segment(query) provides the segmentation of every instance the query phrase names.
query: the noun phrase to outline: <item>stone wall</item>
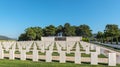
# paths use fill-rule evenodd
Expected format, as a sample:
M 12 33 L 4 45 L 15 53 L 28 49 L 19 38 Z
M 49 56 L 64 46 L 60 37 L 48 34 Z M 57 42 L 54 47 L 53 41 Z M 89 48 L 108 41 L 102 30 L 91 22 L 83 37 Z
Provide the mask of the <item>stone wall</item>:
M 55 39 L 55 37 L 41 37 L 41 41 L 54 41 Z

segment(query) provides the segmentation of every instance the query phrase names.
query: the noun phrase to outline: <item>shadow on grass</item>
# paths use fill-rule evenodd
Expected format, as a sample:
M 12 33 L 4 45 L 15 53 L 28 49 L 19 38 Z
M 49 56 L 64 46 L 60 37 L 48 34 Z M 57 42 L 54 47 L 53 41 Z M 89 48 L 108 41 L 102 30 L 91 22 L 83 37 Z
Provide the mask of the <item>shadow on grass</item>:
M 106 63 L 98 63 L 98 65 L 102 65 L 107 66 L 109 65 Z M 91 63 L 89 62 L 82 62 L 82 64 L 86 64 L 91 65 Z
M 43 59 L 39 59 L 39 61 L 44 62 L 46 61 Z

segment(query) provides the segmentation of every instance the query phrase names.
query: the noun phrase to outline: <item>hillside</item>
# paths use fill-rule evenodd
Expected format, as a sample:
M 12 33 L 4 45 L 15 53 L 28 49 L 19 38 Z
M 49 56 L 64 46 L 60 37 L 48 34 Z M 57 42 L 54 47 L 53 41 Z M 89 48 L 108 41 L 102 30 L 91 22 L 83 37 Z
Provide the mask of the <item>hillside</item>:
M 7 37 L 7 36 L 0 35 L 0 40 L 15 40 L 15 39 Z

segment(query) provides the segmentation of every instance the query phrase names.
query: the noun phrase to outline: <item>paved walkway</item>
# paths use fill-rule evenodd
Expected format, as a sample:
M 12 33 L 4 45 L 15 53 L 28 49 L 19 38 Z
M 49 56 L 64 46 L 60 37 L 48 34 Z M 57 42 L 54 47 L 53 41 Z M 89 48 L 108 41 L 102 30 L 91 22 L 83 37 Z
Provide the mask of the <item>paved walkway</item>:
M 118 45 L 115 43 L 112 44 L 108 43 L 103 43 L 95 42 L 106 46 L 108 46 L 120 49 L 120 41 Z

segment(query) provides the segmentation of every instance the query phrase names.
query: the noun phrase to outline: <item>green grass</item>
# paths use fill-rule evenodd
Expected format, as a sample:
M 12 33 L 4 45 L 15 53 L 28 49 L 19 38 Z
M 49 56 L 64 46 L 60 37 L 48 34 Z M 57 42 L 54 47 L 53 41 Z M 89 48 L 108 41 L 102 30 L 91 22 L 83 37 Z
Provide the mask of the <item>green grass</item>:
M 66 56 L 74 56 L 74 53 L 69 53 L 71 54 L 66 54 Z
M 91 55 L 89 54 L 82 53 L 81 56 L 84 57 L 91 57 Z
M 59 56 L 59 53 L 58 52 L 54 52 L 53 51 L 52 56 Z
M 41 61 L 37 62 L 30 61 L 28 60 L 24 61 L 18 60 L 13 60 L 3 59 L 5 60 L 0 60 L 0 67 L 110 67 L 106 64 L 93 65 L 89 65 L 91 64 L 89 63 L 75 64 L 70 62 L 65 63 L 53 62 L 49 63 Z M 118 67 L 120 67 L 120 65 L 115 66 Z
M 91 57 L 91 55 L 89 54 L 81 53 L 81 57 Z M 102 54 L 101 54 L 97 56 L 100 58 L 108 58 Z M 75 54 L 73 53 L 69 53 L 71 54 L 66 54 L 66 56 L 70 56 L 74 57 Z
M 96 52 L 96 50 L 90 50 L 90 52 Z
M 107 58 L 105 55 L 101 54 L 97 56 L 100 58 Z
M 81 53 L 81 57 L 91 57 L 91 55 L 89 54 Z M 59 53 L 58 52 L 54 52 L 53 51 L 52 56 L 59 56 Z M 69 56 L 74 57 L 76 55 L 73 53 L 69 53 L 71 54 L 66 54 L 66 56 Z M 108 58 L 102 54 L 101 54 L 97 56 L 100 58 Z M 32 51 L 28 52 L 25 54 L 29 55 L 32 55 Z M 39 52 L 39 55 L 45 55 L 45 53 L 43 53 Z M 20 52 L 18 51 L 16 51 L 15 54 L 20 54 Z M 6 52 L 4 53 L 8 53 L 10 52 Z
M 20 52 L 19 51 L 15 51 L 15 54 L 20 54 Z

